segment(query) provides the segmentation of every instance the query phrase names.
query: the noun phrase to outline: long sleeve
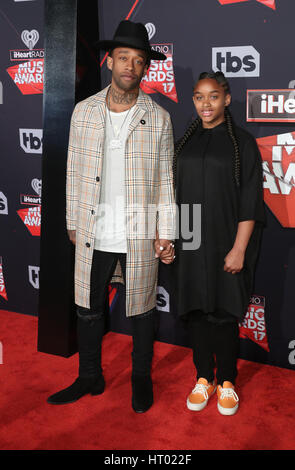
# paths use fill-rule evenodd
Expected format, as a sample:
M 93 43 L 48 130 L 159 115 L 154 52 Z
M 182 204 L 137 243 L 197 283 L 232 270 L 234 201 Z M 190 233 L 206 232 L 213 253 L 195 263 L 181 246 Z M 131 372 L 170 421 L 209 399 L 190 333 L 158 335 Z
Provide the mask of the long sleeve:
M 174 240 L 176 236 L 176 209 L 174 197 L 173 176 L 173 172 L 172 168 L 174 152 L 173 132 L 170 115 L 166 120 L 161 141 L 160 156 L 160 175 L 159 182 L 160 180 L 158 207 L 158 230 L 159 238 L 163 239 Z
M 254 138 L 249 137 L 245 143 L 240 155 L 241 161 L 241 179 L 240 196 L 239 217 L 239 221 L 252 220 L 264 223 L 265 219 L 263 196 L 263 188 L 262 165 L 260 153 L 258 147 Z
M 67 230 L 76 230 L 76 219 L 78 200 L 78 160 L 76 148 L 78 144 L 78 131 L 75 122 L 76 107 L 72 116 L 70 128 L 68 151 L 67 162 L 66 189 L 66 214 Z

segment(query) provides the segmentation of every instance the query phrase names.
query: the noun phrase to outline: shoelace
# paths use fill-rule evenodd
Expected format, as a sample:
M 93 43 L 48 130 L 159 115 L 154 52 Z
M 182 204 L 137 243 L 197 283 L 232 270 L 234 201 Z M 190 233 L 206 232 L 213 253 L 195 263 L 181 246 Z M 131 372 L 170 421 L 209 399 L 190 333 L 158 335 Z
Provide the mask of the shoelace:
M 207 386 L 203 384 L 198 384 L 198 382 L 192 392 L 193 393 L 201 393 L 204 397 L 207 400 L 209 397 L 207 392 L 208 386 Z
M 239 400 L 238 396 L 232 388 L 222 388 L 220 399 L 227 398 L 234 398 L 237 403 Z

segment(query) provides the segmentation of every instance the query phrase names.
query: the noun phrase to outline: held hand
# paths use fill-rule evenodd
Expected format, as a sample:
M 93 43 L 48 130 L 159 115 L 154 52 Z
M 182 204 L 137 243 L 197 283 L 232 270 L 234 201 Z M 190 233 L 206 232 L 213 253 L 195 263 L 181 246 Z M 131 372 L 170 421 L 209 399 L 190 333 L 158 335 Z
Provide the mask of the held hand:
M 68 230 L 68 235 L 71 242 L 75 245 L 76 243 L 76 230 Z
M 174 244 L 169 240 L 163 239 L 159 239 L 157 238 L 154 243 L 155 253 L 156 251 L 155 257 L 160 258 L 161 261 L 165 264 L 171 264 L 175 257 L 174 254 Z
M 244 265 L 244 259 L 245 255 L 244 251 L 235 249 L 232 249 L 227 255 L 224 260 L 225 262 L 224 267 L 224 271 L 228 272 L 229 273 L 235 274 L 241 271 Z

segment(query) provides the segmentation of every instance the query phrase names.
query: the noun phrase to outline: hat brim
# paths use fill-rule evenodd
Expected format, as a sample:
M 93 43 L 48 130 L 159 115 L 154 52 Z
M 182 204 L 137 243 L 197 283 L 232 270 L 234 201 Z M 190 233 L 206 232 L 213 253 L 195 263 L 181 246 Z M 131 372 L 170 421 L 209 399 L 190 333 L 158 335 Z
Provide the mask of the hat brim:
M 147 54 L 149 58 L 149 59 L 158 60 L 165 60 L 167 59 L 166 55 L 163 54 L 159 52 L 153 50 L 140 47 L 136 44 L 127 42 L 120 41 L 120 42 L 112 40 L 103 40 L 96 42 L 95 45 L 98 49 L 102 49 L 108 51 L 117 47 L 124 46 L 136 49 L 144 50 Z

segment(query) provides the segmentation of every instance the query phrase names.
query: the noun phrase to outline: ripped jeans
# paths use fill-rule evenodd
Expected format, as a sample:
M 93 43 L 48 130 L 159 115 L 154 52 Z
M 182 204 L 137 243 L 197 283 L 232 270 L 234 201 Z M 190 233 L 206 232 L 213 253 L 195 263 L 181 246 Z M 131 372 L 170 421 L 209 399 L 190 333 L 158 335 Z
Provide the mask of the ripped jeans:
M 101 362 L 101 345 L 105 329 L 105 309 L 108 296 L 108 288 L 110 281 L 119 259 L 123 275 L 125 281 L 126 267 L 126 253 L 117 253 L 105 252 L 94 250 L 91 270 L 90 291 L 90 309 L 77 306 L 77 331 L 79 358 L 79 376 L 84 377 L 97 376 L 102 373 Z M 132 373 L 140 375 L 150 375 L 156 326 L 156 310 L 154 309 L 141 315 L 128 318 L 132 325 L 133 350 L 132 353 Z

